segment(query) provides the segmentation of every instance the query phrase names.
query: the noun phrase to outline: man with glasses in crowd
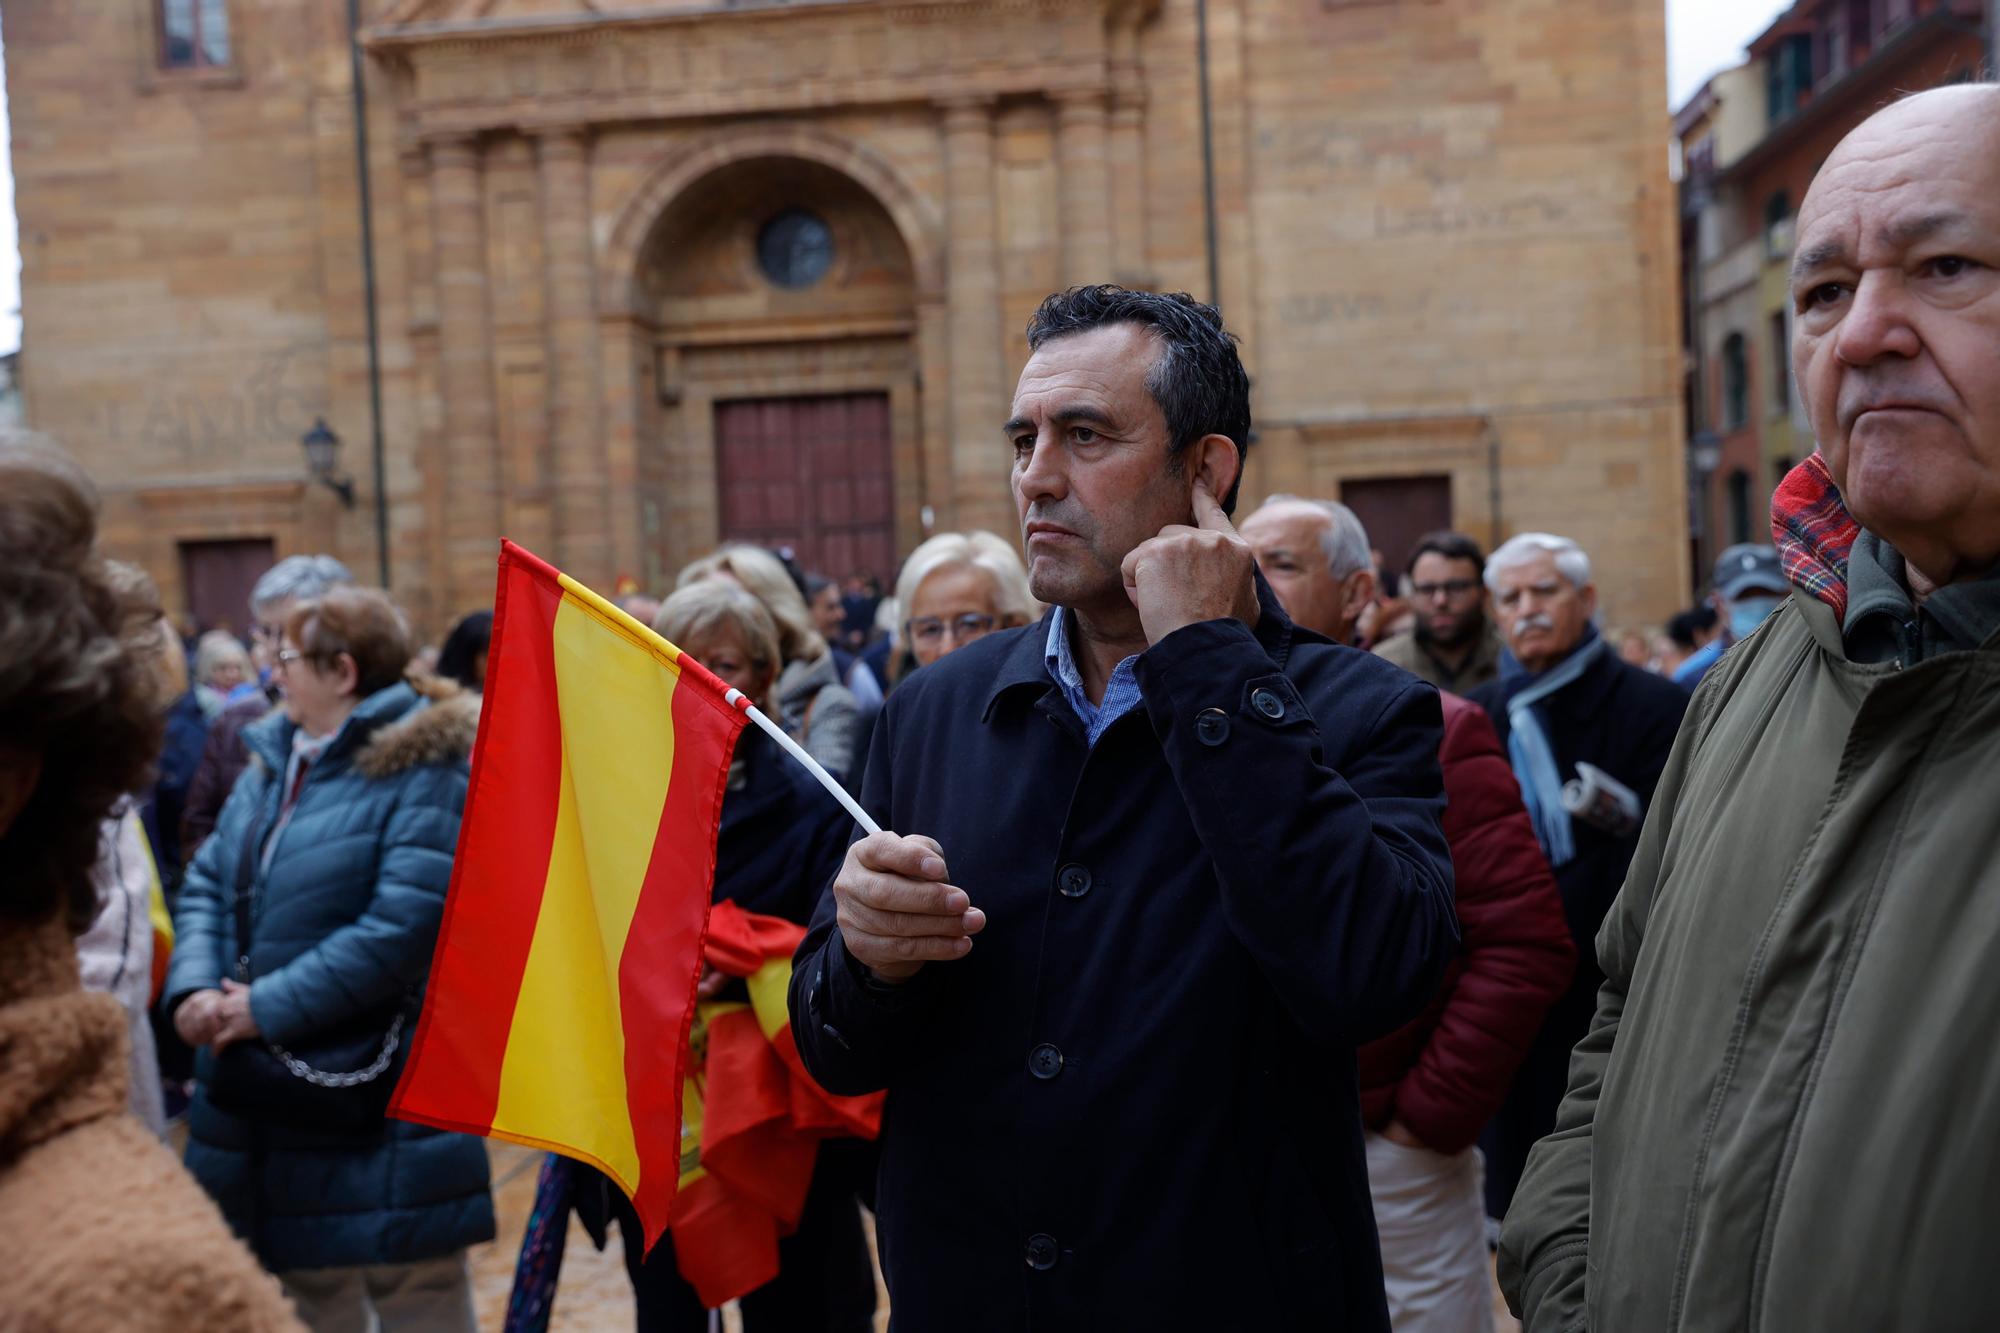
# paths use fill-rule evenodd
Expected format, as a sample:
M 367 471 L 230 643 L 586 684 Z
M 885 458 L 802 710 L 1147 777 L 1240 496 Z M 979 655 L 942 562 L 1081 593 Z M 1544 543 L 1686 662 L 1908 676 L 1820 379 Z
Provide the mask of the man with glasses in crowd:
M 1486 561 L 1479 545 L 1467 535 L 1451 531 L 1435 531 L 1418 540 L 1410 558 L 1406 591 L 1416 618 L 1414 629 L 1386 640 L 1374 649 L 1378 654 L 1447 692 L 1464 694 L 1497 678 L 1505 645 L 1487 613 L 1487 595 L 1483 580 Z

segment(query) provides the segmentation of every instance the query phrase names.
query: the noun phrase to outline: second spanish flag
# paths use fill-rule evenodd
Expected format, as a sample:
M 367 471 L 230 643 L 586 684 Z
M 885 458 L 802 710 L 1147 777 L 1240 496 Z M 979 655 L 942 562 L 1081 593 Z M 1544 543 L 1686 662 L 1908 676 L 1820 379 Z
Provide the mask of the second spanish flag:
M 628 1192 L 652 1242 L 665 1230 L 679 1172 L 681 1088 L 713 881 L 719 813 L 733 746 L 746 720 L 735 692 L 637 621 L 512 543 L 503 543 L 482 720 L 452 880 L 424 1008 L 390 1113 L 404 1119 L 553 1150 L 598 1166 Z

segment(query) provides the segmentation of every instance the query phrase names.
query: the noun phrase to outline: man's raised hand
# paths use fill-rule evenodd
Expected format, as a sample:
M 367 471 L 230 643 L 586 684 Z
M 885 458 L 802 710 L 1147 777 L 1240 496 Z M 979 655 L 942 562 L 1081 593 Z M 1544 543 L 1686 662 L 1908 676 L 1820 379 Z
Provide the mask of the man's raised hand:
M 1192 491 L 1194 526 L 1173 524 L 1134 548 L 1121 563 L 1125 591 L 1139 613 L 1148 644 L 1154 644 L 1181 627 L 1210 620 L 1235 618 L 1252 627 L 1260 617 L 1254 582 L 1255 554 L 1231 523 L 1203 481 L 1197 480 Z
M 852 844 L 833 887 L 839 925 L 847 951 L 882 981 L 899 982 L 909 979 L 927 962 L 956 960 L 971 951 L 972 939 L 985 925 L 985 913 L 971 906 L 966 892 L 946 882 L 947 870 L 940 845 L 930 838 L 881 832 Z

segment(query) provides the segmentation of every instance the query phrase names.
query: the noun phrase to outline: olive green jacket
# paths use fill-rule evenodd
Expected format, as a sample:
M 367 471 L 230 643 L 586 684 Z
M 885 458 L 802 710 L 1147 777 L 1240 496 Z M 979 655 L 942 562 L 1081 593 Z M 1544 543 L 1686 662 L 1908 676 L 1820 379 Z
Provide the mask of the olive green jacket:
M 1535 1148 L 1502 1235 L 1499 1280 L 1530 1333 L 1587 1328 L 1604 1333 L 1990 1329 L 2000 1327 L 2000 793 L 2000 637 L 1905 668 L 1850 662 L 1833 609 L 1798 593 L 1709 673 L 1693 700 L 1627 880 L 1596 941 L 1606 979 L 1592 1031 L 1576 1049 L 1556 1131 Z

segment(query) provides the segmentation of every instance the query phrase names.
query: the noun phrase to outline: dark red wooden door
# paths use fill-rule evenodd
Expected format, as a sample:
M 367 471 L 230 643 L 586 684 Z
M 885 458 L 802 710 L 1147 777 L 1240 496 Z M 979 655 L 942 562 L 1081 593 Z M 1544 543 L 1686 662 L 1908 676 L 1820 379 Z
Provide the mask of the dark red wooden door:
M 179 548 L 188 611 L 199 632 L 224 627 L 247 641 L 250 629 L 249 597 L 256 580 L 275 563 L 273 542 L 268 539 L 181 542 Z
M 1406 567 L 1410 550 L 1425 533 L 1451 527 L 1451 479 L 1447 476 L 1433 475 L 1352 480 L 1341 483 L 1341 500 L 1353 510 L 1368 533 L 1372 545 L 1383 553 L 1385 569 L 1394 573 L 1399 583 Z
M 723 540 L 792 548 L 802 568 L 837 578 L 867 572 L 888 583 L 896 569 L 889 403 L 885 393 L 727 401 L 715 404 L 715 427 Z

